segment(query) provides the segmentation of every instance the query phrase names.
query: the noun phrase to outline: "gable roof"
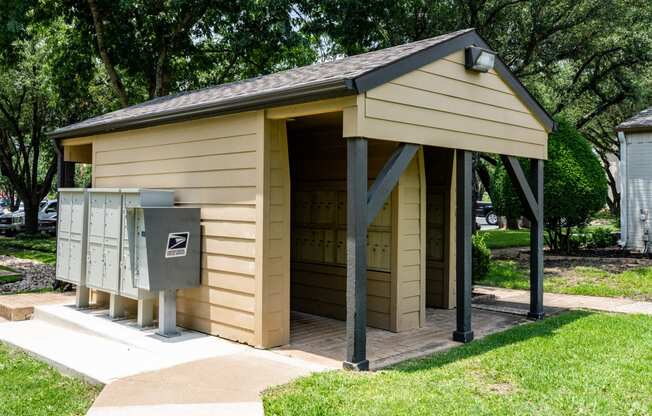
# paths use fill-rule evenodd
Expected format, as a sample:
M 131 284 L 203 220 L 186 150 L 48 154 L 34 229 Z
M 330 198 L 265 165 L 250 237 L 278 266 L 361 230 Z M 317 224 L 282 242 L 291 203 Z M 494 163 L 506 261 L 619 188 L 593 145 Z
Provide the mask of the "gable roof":
M 474 29 L 466 29 L 431 38 L 327 62 L 310 65 L 249 79 L 157 98 L 61 128 L 49 133 L 51 138 L 58 139 L 83 136 L 144 127 L 196 118 L 232 113 L 348 95 L 357 95 L 470 45 L 491 49 Z M 496 59 L 495 70 L 514 90 L 516 94 L 548 130 L 554 129 L 554 122 L 544 109 L 531 95 L 500 59 Z
M 649 107 L 630 118 L 621 123 L 615 127 L 616 131 L 631 131 L 636 130 L 640 131 L 651 130 L 652 132 L 652 107 Z

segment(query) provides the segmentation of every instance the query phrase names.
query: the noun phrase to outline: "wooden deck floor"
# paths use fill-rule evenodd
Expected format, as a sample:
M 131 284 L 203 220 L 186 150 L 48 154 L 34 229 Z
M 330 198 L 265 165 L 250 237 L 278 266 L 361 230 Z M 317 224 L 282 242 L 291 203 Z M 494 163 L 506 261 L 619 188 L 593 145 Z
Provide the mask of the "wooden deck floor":
M 367 331 L 367 355 L 372 369 L 378 369 L 407 359 L 426 355 L 460 344 L 451 340 L 455 325 L 455 310 L 428 309 L 427 311 L 427 321 L 425 326 L 414 330 L 396 333 L 369 327 Z M 340 368 L 345 355 L 345 322 L 319 316 L 293 311 L 291 315 L 291 345 L 277 348 L 276 352 L 286 355 L 303 358 L 336 368 Z M 473 309 L 472 325 L 476 339 L 491 333 L 506 329 L 522 322 L 526 319 L 519 316 L 483 310 Z

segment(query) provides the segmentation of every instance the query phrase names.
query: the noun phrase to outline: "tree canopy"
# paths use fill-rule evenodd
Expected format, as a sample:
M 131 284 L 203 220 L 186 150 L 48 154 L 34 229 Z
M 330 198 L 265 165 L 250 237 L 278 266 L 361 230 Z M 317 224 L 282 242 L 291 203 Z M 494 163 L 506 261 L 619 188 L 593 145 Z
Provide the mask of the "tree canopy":
M 591 143 L 604 168 L 608 168 L 610 152 L 618 156 L 618 144 L 612 129 L 615 124 L 652 103 L 652 3 L 648 0 L 381 0 L 242 0 L 220 1 L 198 0 L 0 0 L 0 101 L 6 107 L 0 118 L 6 142 L 17 146 L 18 152 L 6 155 L 3 169 L 4 183 L 41 183 L 46 189 L 53 157 L 49 141 L 41 139 L 47 130 L 159 96 L 247 78 L 315 62 L 409 42 L 474 26 L 551 114 L 563 117 Z M 18 141 L 36 146 L 38 168 L 24 169 L 25 158 Z M 607 176 L 614 196 L 609 206 L 617 213 L 619 198 L 614 177 Z M 20 120 L 20 134 L 16 131 L 13 120 Z M 36 113 L 31 107 L 34 98 L 38 101 Z

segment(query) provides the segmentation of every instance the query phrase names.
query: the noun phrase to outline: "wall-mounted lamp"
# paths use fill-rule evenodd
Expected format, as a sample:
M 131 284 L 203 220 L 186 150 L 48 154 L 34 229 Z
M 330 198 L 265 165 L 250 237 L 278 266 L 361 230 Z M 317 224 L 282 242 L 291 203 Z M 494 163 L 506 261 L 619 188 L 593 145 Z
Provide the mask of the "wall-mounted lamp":
M 465 67 L 468 69 L 480 72 L 487 72 L 495 67 L 494 66 L 496 56 L 494 52 L 478 47 L 470 46 L 465 49 Z

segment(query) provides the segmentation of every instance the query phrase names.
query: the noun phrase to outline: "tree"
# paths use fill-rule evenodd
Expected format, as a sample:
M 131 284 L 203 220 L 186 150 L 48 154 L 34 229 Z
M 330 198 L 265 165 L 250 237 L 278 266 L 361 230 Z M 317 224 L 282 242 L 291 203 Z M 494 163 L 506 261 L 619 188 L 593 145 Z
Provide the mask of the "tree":
M 618 143 L 612 127 L 633 114 L 651 105 L 652 75 L 652 2 L 645 0 L 460 0 L 453 1 L 391 0 L 317 0 L 300 2 L 306 21 L 303 30 L 317 37 L 330 56 L 358 53 L 421 39 L 464 28 L 474 27 L 500 55 L 509 67 L 553 116 L 560 116 L 570 121 L 594 146 L 602 162 L 605 173 L 609 175 L 609 154 L 618 155 Z M 618 213 L 618 196 L 614 177 L 609 177 L 613 198 L 608 202 L 612 212 Z
M 74 48 L 68 48 L 74 43 L 75 33 L 58 18 L 45 24 L 34 19 L 24 19 L 25 28 L 13 39 L 11 51 L 0 51 L 0 169 L 6 182 L 24 204 L 26 233 L 35 233 L 38 228 L 38 210 L 40 201 L 50 193 L 56 172 L 56 160 L 52 144 L 45 133 L 54 126 L 68 123 L 97 110 L 92 101 L 91 94 L 94 69 L 91 61 L 75 53 Z M 33 10 L 28 16 L 34 16 Z
M 573 227 L 581 227 L 587 224 L 591 216 L 604 206 L 607 196 L 607 181 L 599 161 L 588 143 L 577 130 L 568 121 L 560 121 L 558 130 L 551 135 L 548 143 L 549 151 L 549 160 L 544 163 L 544 222 L 547 232 L 547 243 L 553 250 L 568 250 L 570 234 Z M 504 166 L 500 163 L 495 170 L 492 201 L 496 210 L 502 215 L 521 216 L 524 212 L 519 199 L 513 188 Z M 525 171 L 528 171 L 528 162 L 521 162 Z
M 259 75 L 312 62 L 315 56 L 308 41 L 296 30 L 291 12 L 293 3 L 287 0 L 236 0 L 232 1 L 186 0 L 171 0 L 157 1 L 135 0 L 117 2 L 108 0 L 61 0 L 60 9 L 79 32 L 85 34 L 85 50 L 100 59 L 111 86 L 122 107 L 173 92 L 183 91 Z

